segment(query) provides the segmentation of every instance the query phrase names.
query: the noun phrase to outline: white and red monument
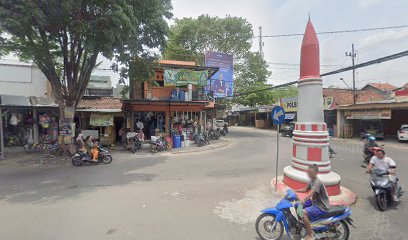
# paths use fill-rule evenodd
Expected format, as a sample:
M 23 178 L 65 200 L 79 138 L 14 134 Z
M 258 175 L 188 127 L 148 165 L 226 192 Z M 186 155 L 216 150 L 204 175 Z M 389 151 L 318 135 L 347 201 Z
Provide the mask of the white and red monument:
M 323 95 L 322 80 L 320 77 L 319 42 L 313 25 L 309 18 L 304 35 L 301 49 L 300 72 L 300 78 L 298 82 L 298 113 L 297 122 L 293 134 L 293 152 L 290 166 L 286 166 L 283 171 L 285 175 L 278 181 L 278 191 L 283 191 L 288 187 L 294 189 L 299 189 L 305 187 L 309 181 L 306 171 L 309 166 L 315 164 L 319 166 L 319 177 L 325 185 L 330 197 L 331 205 L 343 204 L 350 205 L 355 201 L 356 195 L 347 189 L 340 186 L 341 180 L 340 175 L 332 171 L 328 152 L 329 140 L 329 136 L 324 118 Z

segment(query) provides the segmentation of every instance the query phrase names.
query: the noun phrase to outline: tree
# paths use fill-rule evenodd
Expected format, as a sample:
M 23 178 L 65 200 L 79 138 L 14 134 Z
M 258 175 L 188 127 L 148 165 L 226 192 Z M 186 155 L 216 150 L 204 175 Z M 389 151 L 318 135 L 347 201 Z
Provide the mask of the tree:
M 271 74 L 272 73 L 268 70 L 268 66 L 259 53 L 248 52 L 242 60 L 235 64 L 235 91 L 234 91 L 237 96 L 234 98 L 233 102 L 247 106 L 270 105 L 276 101 L 270 91 L 263 91 L 255 93 L 246 94 L 247 92 L 254 91 L 267 88 L 268 86 L 267 81 Z
M 132 58 L 146 56 L 145 48 L 159 48 L 163 46 L 168 29 L 166 19 L 172 18 L 171 11 L 172 7 L 170 0 L 50 0 L 0 0 L 0 34 L 7 37 L 0 38 L 0 52 L 6 51 L 15 53 L 23 60 L 32 60 L 42 71 L 50 83 L 55 98 L 60 107 L 60 119 L 65 119 L 65 109 L 75 110 L 87 87 L 91 73 L 97 65 L 97 59 L 100 54 L 113 60 L 127 68 Z M 121 73 L 125 74 L 127 70 L 123 69 Z
M 175 24 L 170 27 L 170 31 L 168 43 L 163 54 L 164 59 L 181 60 L 190 60 L 195 61 L 200 64 L 204 64 L 204 55 L 206 51 L 214 51 L 234 54 L 234 59 L 238 59 L 245 55 L 250 49 L 252 45 L 252 39 L 253 35 L 252 26 L 246 19 L 238 17 L 226 16 L 225 18 L 211 17 L 208 15 L 202 15 L 196 18 L 190 18 L 176 19 Z

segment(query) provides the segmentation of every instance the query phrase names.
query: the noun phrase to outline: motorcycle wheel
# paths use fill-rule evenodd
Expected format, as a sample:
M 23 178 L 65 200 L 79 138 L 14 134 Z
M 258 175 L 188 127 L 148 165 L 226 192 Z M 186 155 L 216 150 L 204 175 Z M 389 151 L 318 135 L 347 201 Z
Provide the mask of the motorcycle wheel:
M 385 211 L 387 210 L 388 202 L 387 197 L 385 193 L 381 193 L 377 195 L 376 196 L 376 203 L 380 211 Z
M 72 161 L 73 166 L 78 167 L 78 166 L 82 166 L 83 164 L 83 163 L 80 158 L 81 157 L 74 157 L 73 156 Z
M 108 155 L 107 155 L 103 157 L 102 162 L 105 164 L 110 164 L 111 163 L 113 159 L 112 156 Z
M 264 213 L 259 216 L 256 221 L 255 228 L 256 226 L 256 231 L 261 240 L 278 240 L 282 239 L 284 228 L 282 222 L 278 222 L 275 226 L 275 216 L 270 214 Z
M 132 149 L 132 153 L 135 154 L 137 150 L 138 150 L 136 146 L 133 145 L 131 151 Z
M 343 220 L 341 221 L 340 221 L 339 225 L 337 225 L 336 229 L 339 234 L 340 232 L 340 236 L 334 239 L 343 240 L 348 240 L 350 235 L 350 230 L 348 224 Z
M 152 147 L 151 150 L 152 153 L 157 153 L 158 152 L 158 148 L 156 147 Z

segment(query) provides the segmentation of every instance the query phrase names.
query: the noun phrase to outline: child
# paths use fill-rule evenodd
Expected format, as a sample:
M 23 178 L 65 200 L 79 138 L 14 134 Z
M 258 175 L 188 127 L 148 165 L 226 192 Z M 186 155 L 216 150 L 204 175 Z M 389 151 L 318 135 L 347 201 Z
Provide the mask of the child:
M 92 160 L 95 162 L 99 161 L 98 160 L 98 153 L 99 155 L 98 144 L 95 142 L 93 142 L 93 146 L 91 150 Z

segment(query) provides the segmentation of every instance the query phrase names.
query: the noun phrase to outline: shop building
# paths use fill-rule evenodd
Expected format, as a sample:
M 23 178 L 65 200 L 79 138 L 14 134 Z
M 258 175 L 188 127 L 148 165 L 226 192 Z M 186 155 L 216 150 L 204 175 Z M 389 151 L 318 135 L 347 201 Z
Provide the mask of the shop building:
M 121 129 L 125 127 L 125 116 L 122 110 L 122 101 L 120 98 L 108 97 L 83 97 L 78 106 L 75 120 L 79 130 L 85 137 L 90 135 L 99 140 L 102 144 L 110 146 L 122 141 L 120 134 Z
M 367 133 L 371 134 L 378 138 L 396 138 L 397 132 L 400 128 L 402 124 L 408 124 L 408 90 L 399 90 L 394 93 L 395 97 L 390 99 L 375 101 L 362 102 L 354 104 L 339 106 L 338 109 L 337 122 L 339 123 L 337 129 L 338 135 L 341 137 L 360 137 Z
M 160 60 L 159 65 L 155 70 L 155 78 L 148 81 L 138 84 L 137 78 L 132 80 L 130 99 L 123 101 L 123 108 L 127 120 L 126 125 L 127 129 L 133 132 L 138 131 L 142 129 L 146 139 L 161 133 L 168 135 L 174 132 L 188 132 L 188 134 L 192 131 L 198 132 L 206 126 L 208 122 L 207 111 L 214 109 L 214 100 L 209 97 L 205 92 L 205 88 L 211 78 L 219 68 L 197 66 L 195 62 Z

